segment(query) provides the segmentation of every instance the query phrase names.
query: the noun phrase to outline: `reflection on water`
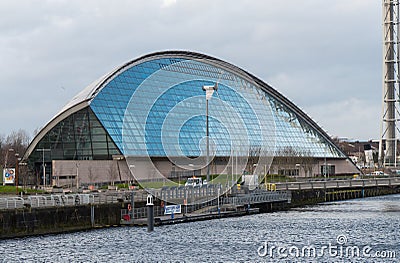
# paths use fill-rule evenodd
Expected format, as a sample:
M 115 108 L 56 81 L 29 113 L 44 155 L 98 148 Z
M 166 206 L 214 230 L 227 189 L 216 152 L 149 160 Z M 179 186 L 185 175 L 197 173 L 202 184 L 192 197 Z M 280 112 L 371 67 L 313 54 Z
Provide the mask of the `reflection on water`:
M 269 262 L 290 262 L 294 261 L 307 262 L 333 261 L 348 262 L 399 262 L 400 256 L 399 242 L 400 210 L 400 195 L 386 196 L 328 203 L 294 209 L 288 211 L 183 224 L 158 227 L 151 233 L 147 233 L 146 228 L 122 227 L 75 233 L 5 240 L 0 241 L 1 256 L 4 262 L 158 262 L 252 262 L 256 261 Z M 363 248 L 367 246 L 376 251 L 395 251 L 397 258 L 372 260 L 355 256 L 349 257 L 325 254 L 319 256 L 302 257 L 296 258 L 259 255 L 264 244 L 281 246 L 285 248 L 301 248 L 310 244 L 318 248 L 330 244 L 338 245 L 339 241 L 343 247 L 349 246 Z

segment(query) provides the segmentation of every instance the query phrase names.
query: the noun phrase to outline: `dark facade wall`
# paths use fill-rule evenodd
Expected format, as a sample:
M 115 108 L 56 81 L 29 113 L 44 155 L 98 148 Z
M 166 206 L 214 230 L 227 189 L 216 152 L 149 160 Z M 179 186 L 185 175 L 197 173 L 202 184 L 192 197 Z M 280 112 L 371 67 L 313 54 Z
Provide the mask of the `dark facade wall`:
M 400 193 L 400 187 L 392 186 L 383 186 L 377 187 L 372 187 L 358 188 L 343 188 L 324 190 L 325 189 L 304 190 L 300 190 L 292 191 L 292 203 L 288 204 L 289 208 L 292 207 L 298 207 L 306 205 L 312 205 L 324 202 L 345 200 L 359 198 L 371 197 L 376 196 L 392 194 L 396 194 Z
M 285 210 L 296 207 L 300 207 L 310 205 L 315 205 L 319 203 L 344 200 L 377 196 L 393 194 L 400 194 L 400 187 L 388 186 L 383 186 L 379 187 L 353 188 L 343 188 L 324 190 L 326 189 L 319 189 L 301 190 L 291 191 L 291 203 L 284 202 L 268 203 L 254 205 L 251 207 L 255 207 L 259 208 L 261 213 Z
M 0 238 L 5 238 L 45 234 L 58 233 L 90 229 L 96 227 L 102 227 L 119 224 L 120 220 L 120 212 L 123 204 L 106 204 L 102 205 L 94 205 L 94 224 L 92 224 L 91 215 L 91 211 L 92 209 L 90 205 L 83 206 L 31 209 L 27 208 L 23 209 L 0 211 Z

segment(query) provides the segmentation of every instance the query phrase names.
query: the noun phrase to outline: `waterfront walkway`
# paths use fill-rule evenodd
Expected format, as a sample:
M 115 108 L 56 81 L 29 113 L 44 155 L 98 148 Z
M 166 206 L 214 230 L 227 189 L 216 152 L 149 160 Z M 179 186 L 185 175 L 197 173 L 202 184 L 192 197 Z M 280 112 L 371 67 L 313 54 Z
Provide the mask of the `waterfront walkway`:
M 275 193 L 260 189 L 244 195 L 242 191 L 236 192 L 221 199 L 221 204 L 227 203 L 238 205 L 282 201 L 288 200 L 290 203 L 290 197 L 286 191 L 322 189 L 359 188 L 396 186 L 400 186 L 400 177 L 388 177 L 386 178 L 374 178 L 343 180 L 308 181 L 288 182 L 278 182 L 274 183 L 274 187 Z M 36 208 L 66 206 L 87 205 L 105 204 L 109 203 L 130 202 L 129 196 L 131 192 L 127 191 L 109 191 L 101 193 L 73 194 L 52 194 L 17 196 L 8 196 L 0 197 L 0 210 L 9 209 Z M 194 188 L 190 187 L 164 188 L 157 192 L 155 197 L 164 200 L 174 203 L 183 203 L 183 200 L 192 200 L 197 199 L 198 203 L 207 203 L 213 206 L 218 195 L 227 192 L 219 185 L 208 185 L 210 186 Z M 134 190 L 134 196 L 135 202 L 145 201 L 147 196 L 147 192 L 143 190 Z M 143 214 L 141 211 L 137 211 L 138 215 Z M 199 209 L 205 206 L 202 204 Z
M 385 178 L 372 178 L 360 179 L 342 180 L 338 180 L 334 179 L 321 181 L 314 181 L 288 182 L 279 182 L 275 183 L 276 190 L 299 190 L 322 189 L 345 188 L 363 188 L 367 187 L 388 186 L 400 186 L 400 177 L 389 177 Z

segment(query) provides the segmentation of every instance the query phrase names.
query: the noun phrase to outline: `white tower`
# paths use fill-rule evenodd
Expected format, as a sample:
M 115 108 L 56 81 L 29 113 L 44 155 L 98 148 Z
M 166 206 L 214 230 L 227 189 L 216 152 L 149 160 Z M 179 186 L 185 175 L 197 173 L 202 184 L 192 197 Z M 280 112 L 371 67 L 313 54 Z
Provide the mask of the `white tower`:
M 382 118 L 381 135 L 379 149 L 379 163 L 385 167 L 393 167 L 397 166 L 397 135 L 399 130 L 398 123 L 400 114 L 398 106 L 399 100 L 399 74 L 400 70 L 399 53 L 400 49 L 399 32 L 399 0 L 383 0 L 383 105 Z

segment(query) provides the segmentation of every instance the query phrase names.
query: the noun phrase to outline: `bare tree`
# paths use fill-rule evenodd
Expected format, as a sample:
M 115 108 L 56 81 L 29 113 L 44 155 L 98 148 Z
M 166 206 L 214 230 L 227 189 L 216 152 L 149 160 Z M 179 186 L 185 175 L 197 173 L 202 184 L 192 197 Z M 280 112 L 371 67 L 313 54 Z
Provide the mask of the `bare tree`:
M 317 163 L 316 159 L 312 155 L 309 150 L 299 150 L 292 147 L 286 147 L 279 150 L 276 154 L 276 156 L 273 161 L 273 166 L 277 169 L 278 173 L 282 173 L 282 175 L 285 175 L 287 171 L 293 171 L 297 169 L 300 175 L 303 169 L 305 177 L 309 177 L 313 176 L 313 169 Z
M 89 184 L 94 184 L 96 179 L 97 179 L 98 175 L 97 177 L 97 174 L 95 174 L 92 166 L 88 166 L 88 172 Z
M 19 182 L 23 184 L 22 185 L 25 189 L 27 185 L 32 184 L 34 183 L 31 177 L 29 177 L 28 168 L 29 167 L 25 164 L 26 165 L 21 165 L 18 170 L 18 174 Z M 30 179 L 32 180 L 29 180 Z
M 11 132 L 12 133 L 8 135 L 6 139 L 6 144 L 16 152 L 23 154 L 29 144 L 30 138 L 26 131 L 21 129 L 20 130 Z
M 5 138 L 4 140 L 4 135 L 0 134 L 0 149 L 2 149 L 4 144 Z
M 301 168 L 303 168 L 305 173 L 305 177 L 311 177 L 313 176 L 312 172 L 316 162 L 315 158 L 313 157 L 312 156 L 310 151 L 306 151 L 301 154 L 301 163 L 300 161 Z
M 257 164 L 260 156 L 261 148 L 260 146 L 251 146 L 249 150 L 249 156 L 247 168 L 248 171 L 254 173 L 255 168 L 254 165 Z
M 7 163 L 15 167 L 17 161 L 16 154 L 22 156 L 25 152 L 29 144 L 30 139 L 28 133 L 24 130 L 21 129 L 17 131 L 13 131 L 6 137 L 0 134 L 0 147 L 1 151 L 0 162 L 4 166 L 6 157 L 8 158 Z
M 118 178 L 117 163 L 113 161 L 110 165 L 108 169 L 108 173 L 110 181 L 111 181 L 111 185 L 114 186 L 115 180 Z
M 34 137 L 39 134 L 39 132 L 43 129 L 40 127 L 39 127 L 35 128 L 35 130 L 33 131 L 33 135 Z

